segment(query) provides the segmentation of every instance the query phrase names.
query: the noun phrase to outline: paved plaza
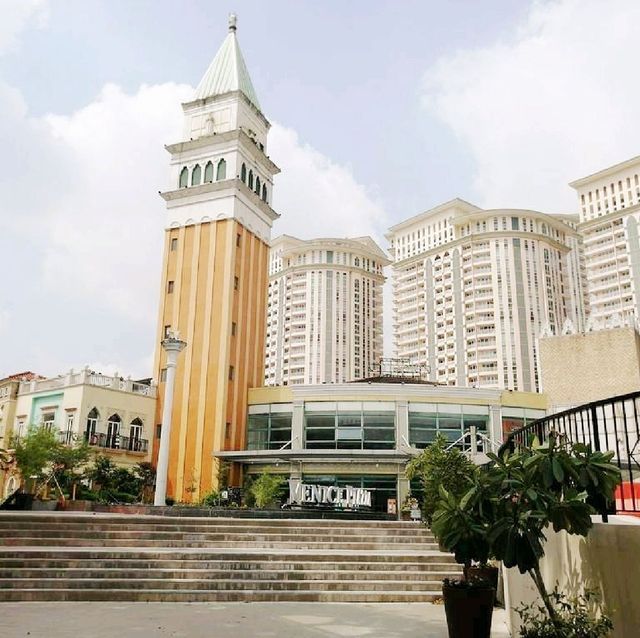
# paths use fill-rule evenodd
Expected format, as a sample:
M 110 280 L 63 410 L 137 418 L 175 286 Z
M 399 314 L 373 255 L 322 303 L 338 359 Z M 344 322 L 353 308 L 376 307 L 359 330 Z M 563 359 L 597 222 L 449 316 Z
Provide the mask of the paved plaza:
M 57 602 L 53 603 L 4 603 L 0 605 L 0 637 L 5 638 L 66 638 L 74 636 L 85 638 L 129 637 L 188 638 L 334 638 L 355 637 L 378 638 L 447 638 L 447 631 L 443 606 L 426 603 L 254 603 L 117 603 Z M 504 624 L 504 610 L 495 610 L 493 638 L 505 638 L 509 635 Z

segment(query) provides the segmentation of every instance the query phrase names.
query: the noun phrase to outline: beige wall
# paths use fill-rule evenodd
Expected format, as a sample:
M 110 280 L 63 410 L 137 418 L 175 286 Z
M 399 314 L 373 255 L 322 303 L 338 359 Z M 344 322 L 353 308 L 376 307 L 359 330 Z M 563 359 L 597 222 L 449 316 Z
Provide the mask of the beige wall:
M 640 390 L 640 337 L 633 327 L 625 327 L 596 331 L 582 334 L 541 338 L 540 343 L 540 356 L 542 379 L 542 388 L 552 406 L 560 409 L 593 401 Z
M 615 627 L 612 638 L 637 638 L 640 631 L 640 568 L 638 560 L 640 556 L 640 519 L 636 521 L 630 517 L 612 516 L 609 523 L 596 522 L 587 538 L 548 531 L 544 557 L 541 566 L 547 588 L 552 590 L 556 582 L 562 591 L 572 596 L 587 589 L 596 589 L 613 618 Z M 521 575 L 516 568 L 504 570 L 505 602 L 508 613 L 508 623 L 513 636 L 519 629 L 519 617 L 512 609 L 523 603 L 529 603 L 539 599 L 529 575 Z

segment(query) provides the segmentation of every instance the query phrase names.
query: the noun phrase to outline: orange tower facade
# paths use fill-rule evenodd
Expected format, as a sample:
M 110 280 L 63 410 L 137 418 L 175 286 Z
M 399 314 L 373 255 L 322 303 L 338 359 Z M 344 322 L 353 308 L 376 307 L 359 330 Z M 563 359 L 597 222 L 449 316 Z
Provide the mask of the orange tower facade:
M 171 155 L 171 189 L 161 194 L 167 205 L 168 217 L 166 227 L 157 344 L 170 332 L 177 332 L 188 345 L 178 359 L 172 414 L 167 495 L 183 502 L 197 501 L 209 490 L 217 487 L 218 467 L 214 452 L 244 448 L 248 388 L 262 385 L 264 374 L 265 326 L 268 280 L 269 242 L 272 222 L 279 216 L 270 208 L 274 176 L 279 170 L 265 153 L 269 123 L 263 115 L 237 42 L 235 18 L 231 15 L 228 34 L 190 102 L 183 104 L 185 120 L 183 141 L 166 147 Z M 160 424 L 164 400 L 165 355 L 159 345 L 155 356 L 155 372 L 160 385 L 155 423 Z M 240 477 L 232 472 L 231 483 L 237 483 Z

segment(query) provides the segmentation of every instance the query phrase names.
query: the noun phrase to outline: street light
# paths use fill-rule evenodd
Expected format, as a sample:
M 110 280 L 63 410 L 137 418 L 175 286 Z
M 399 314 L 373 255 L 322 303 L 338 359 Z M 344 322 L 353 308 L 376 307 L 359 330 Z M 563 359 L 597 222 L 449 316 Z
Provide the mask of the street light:
M 154 498 L 154 506 L 166 506 L 166 497 L 170 439 L 171 433 L 171 422 L 173 398 L 175 379 L 175 371 L 178 354 L 186 347 L 187 343 L 179 339 L 177 333 L 170 332 L 166 338 L 160 343 L 167 354 L 166 369 L 166 381 L 162 417 L 160 442 L 156 478 L 156 486 Z

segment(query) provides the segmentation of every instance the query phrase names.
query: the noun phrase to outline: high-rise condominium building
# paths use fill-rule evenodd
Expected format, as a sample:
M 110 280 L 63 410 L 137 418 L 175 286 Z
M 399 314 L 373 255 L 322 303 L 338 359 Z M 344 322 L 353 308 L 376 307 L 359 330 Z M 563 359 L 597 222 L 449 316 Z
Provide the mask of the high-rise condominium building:
M 269 385 L 340 383 L 366 377 L 382 355 L 382 305 L 383 267 L 390 262 L 378 245 L 370 238 L 302 240 L 284 235 L 273 241 L 270 253 L 265 382 Z
M 179 357 L 175 380 L 168 476 L 168 495 L 182 501 L 195 500 L 217 483 L 218 470 L 213 455 L 215 451 L 241 449 L 244 444 L 248 388 L 262 385 L 264 374 L 265 323 L 268 277 L 268 258 L 271 224 L 279 216 L 270 208 L 274 176 L 279 170 L 266 154 L 267 136 L 270 126 L 261 108 L 237 42 L 235 17 L 231 15 L 228 34 L 189 102 L 184 104 L 184 140 L 166 147 L 171 156 L 170 188 L 162 194 L 168 207 L 157 342 L 175 329 L 188 344 Z M 158 346 L 155 367 L 160 390 L 155 424 L 161 421 L 165 387 L 166 355 Z
M 640 156 L 570 183 L 578 194 L 580 214 L 579 232 L 583 235 L 589 312 L 590 319 L 595 326 L 615 325 L 621 320 L 640 318 L 640 237 L 638 227 L 640 219 Z
M 451 385 L 489 387 L 533 391 L 539 389 L 538 337 L 543 332 L 558 334 L 571 323 L 578 329 L 582 328 L 584 319 L 581 301 L 582 279 L 578 234 L 575 228 L 577 216 L 547 214 L 535 211 L 503 209 L 484 210 L 458 198 L 393 226 L 387 235 L 393 260 L 393 313 L 395 354 L 427 367 L 429 380 Z

